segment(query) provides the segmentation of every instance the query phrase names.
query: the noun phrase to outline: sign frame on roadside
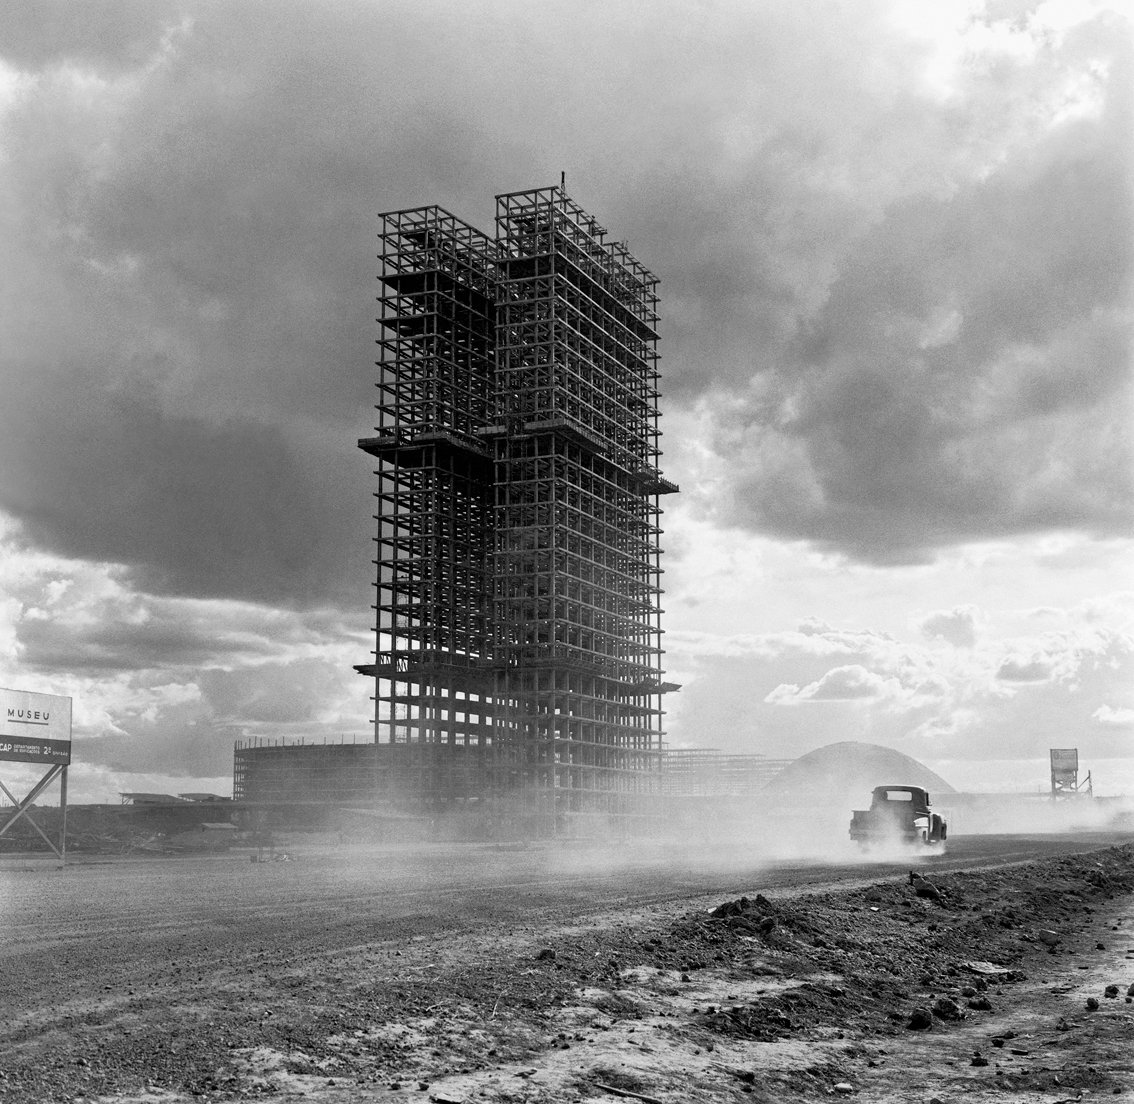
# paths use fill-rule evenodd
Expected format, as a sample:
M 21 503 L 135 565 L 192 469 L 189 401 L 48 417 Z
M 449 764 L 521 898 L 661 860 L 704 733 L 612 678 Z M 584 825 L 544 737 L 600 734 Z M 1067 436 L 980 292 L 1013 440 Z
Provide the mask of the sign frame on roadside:
M 72 701 L 70 697 L 0 687 L 0 763 L 26 763 L 48 765 L 48 770 L 21 800 L 16 797 L 5 782 L 0 779 L 0 790 L 12 803 L 15 811 L 5 821 L 0 813 L 0 839 L 22 819 L 29 823 L 62 863 L 66 864 L 67 774 L 71 760 L 72 732 Z M 58 845 L 51 840 L 31 815 L 32 802 L 56 780 L 59 780 L 61 817 Z

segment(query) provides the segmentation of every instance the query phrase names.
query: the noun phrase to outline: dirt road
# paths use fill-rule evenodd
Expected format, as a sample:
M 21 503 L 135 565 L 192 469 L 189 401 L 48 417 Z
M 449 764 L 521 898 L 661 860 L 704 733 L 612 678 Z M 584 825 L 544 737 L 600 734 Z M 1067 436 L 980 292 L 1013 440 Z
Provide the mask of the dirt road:
M 772 1085 L 777 1100 L 857 1093 L 853 1080 L 833 1080 L 835 1069 L 883 1069 L 885 1058 L 868 1056 L 881 1030 L 893 1031 L 906 1049 L 926 1038 L 887 1021 L 918 996 L 908 976 L 891 985 L 886 955 L 912 959 L 926 933 L 965 931 L 979 942 L 950 952 L 958 961 L 990 957 L 1008 931 L 1013 954 L 1042 950 L 1056 987 L 1086 980 L 1081 964 L 1034 941 L 1037 913 L 969 930 L 1027 885 L 1042 884 L 1069 862 L 1089 874 L 1097 861 L 1060 858 L 1129 839 L 1096 835 L 1071 837 L 977 837 L 953 843 L 947 857 L 919 866 L 932 879 L 962 885 L 971 902 L 962 910 L 909 895 L 906 862 L 756 862 L 744 853 L 701 855 L 639 845 L 613 855 L 589 848 L 420 847 L 399 852 L 310 842 L 294 847 L 292 862 L 249 863 L 247 854 L 79 863 L 67 869 L 0 869 L 0 981 L 7 1029 L 0 1050 L 0 1100 L 218 1100 L 269 1094 L 282 1099 L 603 1100 L 643 1098 L 669 1101 L 757 1099 Z M 726 1026 L 767 1020 L 746 1012 L 717 1022 L 705 1009 L 752 1008 L 773 994 L 822 983 L 847 991 L 846 969 L 875 978 L 854 1000 L 855 1009 L 881 1004 L 852 1031 L 836 997 L 824 996 L 830 1017 L 780 1013 L 799 1026 L 775 1038 Z M 689 924 L 712 906 L 743 896 L 763 900 L 755 930 Z M 1116 890 L 1076 923 L 1117 925 L 1130 902 Z M 890 951 L 868 959 L 836 944 L 861 923 L 874 925 L 868 947 L 889 941 Z M 929 1101 L 907 1072 L 881 1099 Z M 817 1053 L 860 1049 L 815 1073 Z M 1129 969 L 1124 949 L 1119 963 L 1092 961 L 1092 969 Z M 877 885 L 889 896 L 881 905 L 861 903 Z M 973 1027 L 975 1012 L 951 1031 L 954 1037 Z M 932 974 L 948 989 L 948 962 Z M 1134 1030 L 1123 999 L 1121 1030 Z M 798 915 L 817 917 L 808 932 Z M 790 911 L 807 894 L 804 914 Z

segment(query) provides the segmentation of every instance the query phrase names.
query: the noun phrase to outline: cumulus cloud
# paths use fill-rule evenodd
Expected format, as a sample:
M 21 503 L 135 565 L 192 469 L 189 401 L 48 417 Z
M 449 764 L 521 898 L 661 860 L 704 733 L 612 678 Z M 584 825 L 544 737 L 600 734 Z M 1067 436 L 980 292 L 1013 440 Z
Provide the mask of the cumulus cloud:
M 781 685 L 772 690 L 764 701 L 770 704 L 793 704 L 807 702 L 842 701 L 877 701 L 898 695 L 902 690 L 896 679 L 887 679 L 859 665 L 848 665 L 831 669 L 820 679 L 801 688 L 793 685 Z
M 929 639 L 941 639 L 957 647 L 972 647 L 976 639 L 978 611 L 973 606 L 965 606 L 946 611 L 937 611 L 926 616 L 919 622 L 923 635 Z
M 330 609 L 296 612 L 232 600 L 172 598 L 135 591 L 119 566 L 41 556 L 24 559 L 20 573 L 0 572 L 13 604 L 6 624 L 11 637 L 11 652 L 27 670 L 49 675 L 154 671 L 215 665 L 266 663 L 283 655 L 301 659 L 345 642 L 360 648 L 368 641 L 364 617 L 346 618 Z M 12 541 L 0 543 L 0 552 L 11 552 Z
M 839 630 L 812 620 L 791 632 L 775 633 L 726 634 L 707 632 L 676 631 L 666 635 L 670 650 L 678 654 L 714 657 L 733 656 L 765 656 L 793 654 L 800 656 L 823 657 L 878 652 L 891 653 L 896 643 L 892 637 L 870 630 Z
M 1101 725 L 1109 727 L 1117 727 L 1127 729 L 1134 727 L 1134 707 L 1125 707 L 1115 708 L 1108 705 L 1102 705 L 1092 714 L 1092 718 Z
M 373 647 L 364 616 L 347 618 L 332 609 L 297 611 L 229 600 L 180 598 L 139 592 L 130 585 L 123 567 L 18 550 L 18 534 L 10 530 L 0 536 L 0 591 L 8 597 L 0 606 L 0 685 L 72 696 L 74 724 L 73 792 L 81 799 L 106 799 L 92 787 L 112 776 L 140 774 L 187 779 L 212 779 L 230 773 L 233 741 L 252 738 L 365 739 L 371 732 L 370 685 L 351 669 Z M 138 783 L 122 782 L 120 788 L 147 788 Z
M 795 755 L 836 740 L 859 739 L 885 744 L 923 758 L 1045 755 L 1047 747 L 1081 745 L 1085 754 L 1118 756 L 1127 753 L 1128 728 L 1122 723 L 1134 701 L 1134 635 L 1122 627 L 1123 615 L 1115 609 L 1109 625 L 1087 620 L 1080 609 L 1052 609 L 1045 621 L 1056 627 L 1036 635 L 980 638 L 972 647 L 941 649 L 931 640 L 905 642 L 877 631 L 841 629 L 810 623 L 808 633 L 747 634 L 740 640 L 721 639 L 715 652 L 700 636 L 694 640 L 699 651 L 685 653 L 683 639 L 670 642 L 675 665 L 682 668 L 684 685 L 675 711 L 682 736 L 694 743 L 757 751 L 776 756 Z M 996 624 L 1002 613 L 974 608 L 974 621 Z
M 1040 656 L 1015 656 L 1004 659 L 996 673 L 996 677 L 1005 681 L 1027 683 L 1047 681 L 1052 676 L 1053 664 L 1049 658 Z

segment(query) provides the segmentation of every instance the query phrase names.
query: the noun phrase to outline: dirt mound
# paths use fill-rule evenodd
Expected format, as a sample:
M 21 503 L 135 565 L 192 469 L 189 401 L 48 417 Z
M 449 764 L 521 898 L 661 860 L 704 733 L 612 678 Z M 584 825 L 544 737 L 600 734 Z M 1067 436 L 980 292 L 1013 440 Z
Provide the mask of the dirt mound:
M 873 787 L 887 784 L 920 786 L 928 790 L 932 798 L 956 791 L 944 779 L 915 759 L 891 748 L 863 742 L 845 741 L 822 747 L 797 759 L 777 775 L 761 793 L 770 800 L 790 805 L 845 809 L 866 807 Z

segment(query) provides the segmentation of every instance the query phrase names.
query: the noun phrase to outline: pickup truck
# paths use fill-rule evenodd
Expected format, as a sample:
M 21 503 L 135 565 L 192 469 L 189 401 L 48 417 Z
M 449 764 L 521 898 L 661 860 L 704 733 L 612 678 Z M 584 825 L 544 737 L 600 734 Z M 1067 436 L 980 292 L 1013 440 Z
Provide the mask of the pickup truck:
M 862 845 L 893 843 L 926 844 L 943 844 L 947 836 L 947 824 L 941 816 L 931 811 L 931 800 L 925 788 L 902 785 L 884 785 L 873 788 L 870 808 L 866 810 L 854 810 L 850 824 L 850 839 Z

